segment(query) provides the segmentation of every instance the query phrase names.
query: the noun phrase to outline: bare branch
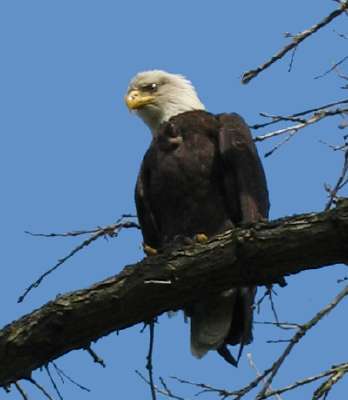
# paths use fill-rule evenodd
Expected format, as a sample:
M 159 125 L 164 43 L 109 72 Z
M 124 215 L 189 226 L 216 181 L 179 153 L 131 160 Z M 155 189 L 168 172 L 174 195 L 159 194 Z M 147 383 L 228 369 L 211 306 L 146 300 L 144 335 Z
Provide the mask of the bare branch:
M 327 146 L 333 150 L 334 151 L 346 151 L 344 150 L 348 149 L 348 143 L 346 143 L 339 145 L 333 145 L 322 140 L 319 140 L 319 143 L 321 143 Z
M 47 399 L 52 400 L 54 400 L 53 399 L 43 386 L 38 383 L 37 381 L 30 377 L 26 379 L 35 386 Z
M 256 374 L 257 377 L 261 376 L 261 374 L 253 360 L 252 355 L 251 353 L 247 353 L 247 357 L 250 367 L 255 370 Z M 274 393 L 275 397 L 279 400 L 281 400 L 281 396 L 277 393 Z M 270 385 L 270 390 L 272 390 L 271 386 Z
M 291 340 L 289 344 L 285 349 L 281 356 L 274 362 L 272 366 L 269 370 L 270 372 L 268 377 L 263 387 L 259 393 L 258 392 L 257 399 L 260 400 L 264 399 L 269 396 L 267 396 L 267 392 L 275 376 L 279 370 L 281 366 L 295 345 L 302 339 L 305 334 L 319 322 L 322 318 L 330 313 L 348 294 L 348 284 L 328 305 L 321 310 L 309 321 L 305 324 L 300 327 Z
M 130 214 L 124 214 L 113 224 L 111 224 L 104 227 L 99 227 L 87 230 L 80 230 L 70 231 L 62 233 L 47 233 L 49 234 L 41 233 L 34 233 L 30 231 L 25 231 L 25 233 L 31 236 L 36 237 L 56 238 L 57 237 L 74 237 L 89 234 L 97 233 L 101 236 L 108 236 L 112 237 L 116 234 L 119 232 L 119 226 L 121 221 L 126 218 L 138 218 L 134 215 Z M 127 225 L 127 220 L 122 223 Z M 139 228 L 139 227 L 136 223 L 136 227 Z M 127 227 L 129 226 L 122 226 Z
M 266 343 L 271 344 L 286 343 L 288 343 L 292 340 L 288 339 L 279 339 L 275 340 L 267 340 Z
M 327 75 L 333 71 L 336 70 L 338 66 L 345 62 L 348 58 L 348 56 L 345 56 L 344 58 L 337 62 L 328 70 L 322 74 L 318 76 L 317 76 L 313 79 L 319 79 Z
M 45 369 L 48 375 L 54 389 L 58 396 L 60 400 L 63 400 L 63 398 L 57 386 L 55 381 L 52 376 L 49 369 L 49 365 L 48 363 L 45 367 Z
M 286 54 L 290 51 L 297 47 L 302 41 L 306 39 L 313 34 L 330 23 L 330 22 L 343 13 L 348 9 L 348 0 L 342 2 L 340 7 L 332 12 L 322 20 L 318 23 L 314 25 L 310 28 L 292 37 L 292 41 L 278 52 L 266 62 L 255 69 L 245 72 L 242 76 L 242 83 L 247 84 L 261 72 L 268 68 L 274 63 L 282 58 Z
M 185 400 L 185 398 L 175 395 L 168 387 L 163 378 L 160 378 L 160 381 L 163 387 L 163 389 L 162 389 L 155 385 L 153 386 L 156 392 L 170 398 L 177 400 Z M 151 385 L 149 381 L 142 375 L 140 371 L 136 370 L 135 371 L 136 373 L 146 384 Z
M 324 110 L 326 109 L 337 105 L 346 104 L 348 103 L 348 99 L 344 99 L 314 108 L 299 112 L 291 115 L 285 116 L 280 116 L 272 115 L 264 113 L 260 113 L 260 115 L 264 117 L 270 118 L 273 120 L 262 124 L 258 124 L 250 125 L 250 129 L 258 129 L 277 123 L 281 121 L 290 121 L 301 122 L 303 123 L 307 121 L 305 119 L 297 118 L 311 113 L 315 113 L 318 111 Z
M 335 30 L 333 30 L 337 35 L 343 39 L 347 40 L 348 39 L 348 35 L 340 33 Z
M 332 110 L 324 110 L 315 113 L 310 117 L 303 122 L 284 128 L 280 129 L 255 137 L 254 140 L 256 142 L 263 141 L 280 135 L 287 134 L 290 136 L 281 143 L 277 145 L 275 149 L 271 151 L 271 153 L 289 140 L 299 131 L 304 128 L 315 123 L 319 122 L 325 118 L 337 115 L 342 115 L 348 113 L 348 108 L 339 108 Z
M 277 144 L 270 150 L 268 152 L 264 153 L 264 157 L 268 157 L 270 156 L 281 147 L 285 144 L 292 139 L 292 138 L 298 131 L 299 130 L 295 130 L 293 131 L 281 141 Z
M 341 173 L 333 189 L 332 189 L 327 185 L 325 185 L 325 188 L 329 195 L 329 199 L 325 207 L 325 210 L 328 210 L 337 199 L 338 192 L 348 183 L 348 150 L 347 148 L 344 154 L 344 161 Z
M 277 394 L 281 394 L 285 392 L 290 391 L 297 388 L 302 386 L 313 382 L 328 376 L 336 374 L 339 371 L 343 369 L 347 372 L 348 372 L 348 366 L 347 362 L 337 366 L 333 366 L 331 369 L 314 376 L 305 378 L 306 379 L 296 381 L 296 382 L 283 388 L 268 391 L 264 398 L 268 398 Z
M 281 121 L 290 121 L 304 123 L 306 122 L 306 120 L 302 118 L 294 116 L 288 116 L 274 115 L 263 112 L 260 112 L 259 115 L 266 118 L 270 118 L 273 120 L 270 122 L 262 125 L 265 126 Z M 259 124 L 258 127 L 261 127 Z
M 119 274 L 96 284 L 90 288 L 73 292 L 60 296 L 46 305 L 10 324 L 0 331 L 0 387 L 28 376 L 28 372 L 40 367 L 72 350 L 84 348 L 94 341 L 114 331 L 120 330 L 144 321 L 148 321 L 166 311 L 185 308 L 186 304 L 191 304 L 202 295 L 212 295 L 234 286 L 268 285 L 282 281 L 283 276 L 294 274 L 304 270 L 318 268 L 348 261 L 348 200 L 340 200 L 335 208 L 325 212 L 300 215 L 270 222 L 263 222 L 232 230 L 212 238 L 203 244 L 197 243 L 180 248 L 169 248 L 165 253 L 150 257 L 137 264 L 127 267 Z M 145 281 L 171 281 L 172 285 L 148 285 Z M 40 352 L 34 351 L 39 345 Z
M 259 321 L 254 321 L 254 324 L 271 325 L 272 325 L 281 329 L 286 330 L 291 330 L 302 327 L 301 326 L 301 325 L 297 323 L 283 322 L 277 322 Z
M 153 376 L 153 370 L 152 357 L 154 344 L 154 340 L 155 322 L 153 319 L 149 324 L 149 348 L 148 353 L 146 359 L 147 357 L 146 369 L 148 370 L 149 380 L 150 387 L 151 391 L 152 400 L 156 400 L 156 393 Z
M 87 230 L 73 231 L 65 233 L 58 233 L 42 234 L 32 233 L 27 231 L 25 232 L 33 236 L 48 237 L 69 237 L 78 236 L 86 234 L 91 234 L 91 236 L 76 247 L 66 256 L 58 260 L 56 264 L 40 276 L 37 280 L 27 287 L 22 295 L 18 298 L 17 302 L 19 303 L 23 301 L 30 291 L 38 287 L 45 278 L 57 269 L 64 263 L 71 258 L 77 253 L 101 237 L 117 237 L 120 232 L 123 228 L 135 228 L 139 229 L 139 225 L 136 223 L 131 221 L 119 222 L 123 219 L 123 215 L 116 223 L 109 225 L 105 227 L 101 227 L 91 230 Z
M 28 396 L 27 395 L 20 385 L 19 384 L 18 382 L 15 382 L 14 385 L 20 394 L 22 396 L 23 400 L 29 400 Z
M 88 388 L 80 384 L 74 380 L 68 375 L 60 368 L 59 368 L 55 362 L 51 362 L 54 367 L 57 373 L 57 374 L 61 379 L 63 383 L 64 381 L 63 377 L 64 378 L 65 378 L 71 383 L 76 386 L 80 389 L 84 391 L 90 392 L 92 391 Z
M 297 46 L 292 50 L 291 59 L 289 65 L 288 72 L 291 72 L 292 70 L 293 65 L 295 57 L 298 47 Z
M 333 386 L 339 382 L 344 376 L 348 371 L 348 367 L 346 364 L 345 366 L 341 366 L 334 371 L 329 378 L 316 389 L 313 395 L 313 400 L 320 400 L 321 398 L 326 399 Z
M 106 365 L 104 361 L 101 357 L 99 357 L 97 353 L 92 349 L 90 345 L 85 348 L 85 349 L 89 354 L 92 358 L 94 362 L 100 365 L 104 368 L 106 368 Z
M 177 400 L 186 400 L 183 398 L 173 394 L 173 392 L 169 389 L 168 385 L 161 376 L 159 379 L 163 387 L 167 394 L 166 395 L 171 398 L 173 398 Z
M 276 310 L 275 305 L 273 298 L 273 294 L 277 295 L 276 291 L 274 290 L 272 285 L 267 285 L 266 288 L 264 295 L 260 298 L 254 306 L 257 310 L 258 314 L 260 312 L 260 308 L 261 304 L 266 297 L 267 296 L 269 300 L 271 307 L 271 308 L 275 321 L 275 322 L 271 324 L 274 324 L 280 327 L 281 323 L 279 322 L 279 318 Z
M 256 307 L 258 314 L 260 311 L 260 307 L 265 298 L 268 297 L 274 317 L 275 317 L 276 323 L 280 324 L 279 323 L 279 321 L 278 316 L 276 311 L 275 306 L 273 299 L 273 294 L 277 295 L 272 286 L 273 285 L 268 285 L 270 286 L 267 286 L 265 291 L 262 297 L 258 300 L 254 306 L 255 309 Z
M 215 388 L 207 384 L 203 383 L 197 383 L 173 376 L 170 378 L 182 384 L 184 384 L 196 387 L 196 388 L 201 389 L 195 396 L 197 396 L 204 393 L 216 393 L 222 400 L 232 395 L 234 395 L 234 392 L 230 392 L 225 389 L 223 389 Z

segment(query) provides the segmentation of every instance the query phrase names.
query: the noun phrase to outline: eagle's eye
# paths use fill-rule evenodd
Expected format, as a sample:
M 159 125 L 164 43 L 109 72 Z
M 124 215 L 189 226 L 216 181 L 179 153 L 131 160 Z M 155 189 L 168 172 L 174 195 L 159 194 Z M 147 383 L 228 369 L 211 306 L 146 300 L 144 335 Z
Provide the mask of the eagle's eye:
M 148 92 L 153 92 L 157 91 L 159 85 L 156 83 L 150 83 L 152 84 L 147 84 L 143 86 L 142 85 L 142 90 Z

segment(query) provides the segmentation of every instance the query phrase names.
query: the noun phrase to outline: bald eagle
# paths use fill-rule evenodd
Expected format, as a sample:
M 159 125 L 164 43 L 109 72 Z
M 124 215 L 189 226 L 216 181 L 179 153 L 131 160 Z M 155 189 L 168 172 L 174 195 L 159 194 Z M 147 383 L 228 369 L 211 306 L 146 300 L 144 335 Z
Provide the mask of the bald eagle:
M 144 157 L 136 185 L 135 196 L 137 212 L 144 240 L 144 250 L 151 254 L 170 244 L 190 238 L 199 240 L 216 235 L 239 224 L 255 222 L 268 217 L 269 203 L 268 193 L 264 171 L 247 125 L 239 115 L 234 113 L 214 115 L 206 111 L 190 81 L 183 76 L 158 70 L 140 72 L 131 80 L 125 99 L 128 108 L 136 113 L 148 126 L 152 133 L 152 142 Z M 238 365 L 226 346 L 240 344 L 241 349 L 252 341 L 253 304 L 256 291 L 254 287 L 231 288 L 218 295 L 200 298 L 186 310 L 191 320 L 191 350 L 194 356 L 201 358 L 210 350 L 215 350 L 231 364 Z

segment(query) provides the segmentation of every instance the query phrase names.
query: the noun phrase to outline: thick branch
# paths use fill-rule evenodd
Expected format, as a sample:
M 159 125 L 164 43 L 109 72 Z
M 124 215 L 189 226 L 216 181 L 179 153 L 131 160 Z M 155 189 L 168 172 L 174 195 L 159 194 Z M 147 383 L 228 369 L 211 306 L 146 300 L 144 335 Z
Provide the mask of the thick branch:
M 0 385 L 6 385 L 21 378 L 30 377 L 31 371 L 74 349 L 86 348 L 93 341 L 114 331 L 121 330 L 143 321 L 148 321 L 165 311 L 182 308 L 201 296 L 217 292 L 232 286 L 247 285 L 262 285 L 279 281 L 281 277 L 297 273 L 303 270 L 319 268 L 324 266 L 348 262 L 348 199 L 339 202 L 339 206 L 332 210 L 320 213 L 306 214 L 270 222 L 259 223 L 246 228 L 241 228 L 226 232 L 203 245 L 198 244 L 177 250 L 168 251 L 164 254 L 148 258 L 134 265 L 128 266 L 118 275 L 96 284 L 90 288 L 63 295 L 39 309 L 5 327 L 0 333 Z

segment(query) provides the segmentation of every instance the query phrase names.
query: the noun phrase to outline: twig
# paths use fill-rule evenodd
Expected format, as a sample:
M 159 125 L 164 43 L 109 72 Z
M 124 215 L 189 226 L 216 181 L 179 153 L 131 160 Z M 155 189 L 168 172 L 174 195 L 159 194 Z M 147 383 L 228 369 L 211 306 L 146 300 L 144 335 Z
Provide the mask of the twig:
M 322 398 L 325 400 L 327 397 L 333 386 L 340 380 L 341 380 L 348 371 L 347 367 L 343 368 L 341 368 L 336 371 L 324 382 L 316 389 L 313 395 L 313 400 L 318 400 Z
M 333 145 L 325 141 L 321 140 L 319 140 L 319 143 L 323 144 L 327 146 L 333 150 L 334 151 L 345 151 L 348 147 L 348 143 L 345 143 L 341 145 Z
M 320 75 L 319 75 L 313 78 L 315 79 L 319 79 L 327 75 L 333 71 L 340 65 L 345 62 L 348 58 L 348 56 L 345 56 L 344 58 L 337 62 L 329 69 Z
M 253 389 L 258 386 L 259 383 L 263 381 L 266 376 L 271 372 L 271 368 L 270 368 L 266 370 L 262 373 L 262 374 L 248 384 L 248 385 L 241 389 L 236 392 L 237 394 L 235 400 L 239 400 L 243 397 L 249 392 Z
M 253 307 L 256 308 L 258 314 L 260 313 L 261 309 L 261 305 L 267 296 L 268 294 L 268 288 L 266 288 L 264 293 L 259 300 L 255 303 Z
M 289 65 L 288 72 L 291 72 L 292 70 L 293 64 L 295 57 L 298 47 L 296 46 L 293 50 L 291 55 L 291 59 Z
M 333 366 L 330 370 L 326 371 L 314 376 L 306 378 L 302 380 L 297 381 L 292 384 L 282 388 L 268 391 L 264 398 L 265 399 L 274 395 L 283 393 L 294 389 L 299 387 L 313 382 L 323 378 L 330 375 L 334 375 L 338 371 L 343 368 L 345 369 L 345 373 L 348 372 L 348 363 L 342 364 L 337 366 Z
M 288 339 L 279 339 L 275 340 L 267 340 L 266 343 L 271 344 L 284 343 L 288 343 L 292 340 Z
M 26 379 L 33 384 L 47 399 L 52 400 L 54 399 L 50 396 L 50 395 L 45 389 L 45 388 L 38 383 L 32 378 L 31 377 Z
M 291 132 L 287 137 L 277 144 L 270 150 L 268 152 L 264 153 L 264 157 L 266 158 L 270 156 L 276 151 L 290 140 L 297 132 L 297 130 L 292 132 Z
M 256 376 L 260 376 L 261 374 L 253 360 L 252 355 L 251 353 L 247 353 L 247 357 L 250 367 L 255 370 L 256 374 Z M 280 395 L 277 393 L 275 393 L 275 396 L 278 400 L 282 400 Z M 272 389 L 270 386 L 270 390 Z
M 15 382 L 14 385 L 20 394 L 22 396 L 23 400 L 29 400 L 28 396 L 27 395 L 20 385 L 19 384 L 18 382 Z
M 7 394 L 11 392 L 11 388 L 10 385 L 6 385 L 1 388 L 7 393 Z
M 267 392 L 274 378 L 282 364 L 293 348 L 311 328 L 313 328 L 323 317 L 331 312 L 339 303 L 342 300 L 348 295 L 348 286 L 346 286 L 336 297 L 334 300 L 321 310 L 309 321 L 305 324 L 300 327 L 291 340 L 291 341 L 279 358 L 275 361 L 270 369 L 269 368 L 270 373 L 263 387 L 257 396 L 258 400 L 264 399 Z
M 62 384 L 64 384 L 65 383 L 64 378 L 64 376 L 60 371 L 56 364 L 52 361 L 52 365 L 54 366 L 55 370 L 55 371 L 57 375 L 60 379 Z
M 152 400 L 156 400 L 156 391 L 154 383 L 153 374 L 153 365 L 152 361 L 154 342 L 154 338 L 155 322 L 153 319 L 149 324 L 149 348 L 148 353 L 146 359 L 147 359 L 146 368 L 148 371 L 149 381 L 151 392 Z
M 301 325 L 296 323 L 282 322 L 275 322 L 259 321 L 255 321 L 252 323 L 256 324 L 269 325 L 273 325 L 277 327 L 282 329 L 287 330 L 297 329 L 301 327 Z
M 333 189 L 332 189 L 327 185 L 324 186 L 329 195 L 329 199 L 325 207 L 325 210 L 328 210 L 332 205 L 337 198 L 337 195 L 340 190 L 348 183 L 348 149 L 347 149 L 344 154 L 344 161 L 341 173 Z
M 277 314 L 273 300 L 272 294 L 275 293 L 276 295 L 276 293 L 273 288 L 272 285 L 268 285 L 265 290 L 264 294 L 263 295 L 257 302 L 254 307 L 258 308 L 257 309 L 257 313 L 261 312 L 260 311 L 260 307 L 265 298 L 268 296 L 271 306 L 271 308 L 277 324 L 279 323 L 278 315 Z
M 173 376 L 170 378 L 182 384 L 186 384 L 204 390 L 200 390 L 195 396 L 199 395 L 203 393 L 217 393 L 219 397 L 223 400 L 227 398 L 228 397 L 235 395 L 235 392 L 230 392 L 224 389 L 215 388 L 207 384 L 201 383 L 197 383 Z
M 115 223 L 104 227 L 103 227 L 85 231 L 75 231 L 64 233 L 36 234 L 37 233 L 25 232 L 33 236 L 50 237 L 58 237 L 77 236 L 85 234 L 91 234 L 91 236 L 76 247 L 66 256 L 58 260 L 56 264 L 40 276 L 36 281 L 26 288 L 23 294 L 18 298 L 17 302 L 19 303 L 23 301 L 30 291 L 38 287 L 45 278 L 57 269 L 64 263 L 71 258 L 77 253 L 101 237 L 117 237 L 120 232 L 123 228 L 138 228 L 139 230 L 139 225 L 136 223 L 131 221 L 119 222 L 123 217 Z
M 312 113 L 326 109 L 337 105 L 346 104 L 348 103 L 348 99 L 344 99 L 314 108 L 299 112 L 291 115 L 285 116 L 275 116 L 264 113 L 260 113 L 260 115 L 268 118 L 272 118 L 272 121 L 260 124 L 256 124 L 252 125 L 249 126 L 250 129 L 258 129 L 277 123 L 281 121 L 286 121 L 288 120 L 298 122 L 305 122 L 306 120 L 298 118 L 299 117 Z
M 271 118 L 272 120 L 273 121 L 262 125 L 265 126 L 266 126 L 279 121 L 289 121 L 305 123 L 306 121 L 307 120 L 294 116 L 295 115 L 291 116 L 273 115 L 268 113 L 262 112 L 260 112 L 259 115 L 266 118 Z
M 106 365 L 103 359 L 100 357 L 98 355 L 91 347 L 90 345 L 86 347 L 85 346 L 85 350 L 89 353 L 92 358 L 94 362 L 100 365 L 104 368 L 106 368 Z
M 169 397 L 179 400 L 185 400 L 185 399 L 179 396 L 173 394 L 171 390 L 169 388 L 167 384 L 162 377 L 159 377 L 159 379 L 164 389 L 167 393 L 166 395 Z
M 315 113 L 304 122 L 284 128 L 280 129 L 267 133 L 263 135 L 257 136 L 254 139 L 255 142 L 263 141 L 272 138 L 286 133 L 292 136 L 291 137 L 295 134 L 300 130 L 310 125 L 318 122 L 325 118 L 337 115 L 348 113 L 348 108 L 338 108 L 334 110 L 324 110 Z
M 154 385 L 154 389 L 155 389 L 157 393 L 161 394 L 170 398 L 172 398 L 178 400 L 185 400 L 185 398 L 178 396 L 172 393 L 171 390 L 169 390 L 163 379 L 164 378 L 160 378 L 161 383 L 164 389 L 162 389 Z M 144 377 L 140 371 L 136 370 L 135 369 L 136 374 L 147 384 L 150 385 L 150 382 Z
M 346 40 L 348 39 L 348 35 L 343 34 L 338 32 L 334 29 L 333 31 L 340 37 Z
M 105 227 L 99 227 L 88 230 L 82 230 L 70 231 L 62 233 L 47 233 L 49 234 L 41 233 L 34 233 L 30 231 L 23 231 L 27 234 L 34 237 L 44 237 L 48 238 L 61 237 L 74 237 L 89 234 L 98 233 L 103 231 L 102 235 L 106 235 L 113 236 L 114 232 L 118 226 L 121 221 L 126 218 L 136 218 L 136 216 L 131 214 L 123 214 L 116 222 Z
M 345 80 L 348 80 L 348 76 L 340 72 L 338 68 L 336 68 L 336 72 L 339 77 Z M 346 88 L 345 86 L 344 88 Z
M 80 384 L 74 380 L 68 375 L 60 368 L 59 368 L 55 362 L 51 362 L 54 367 L 57 373 L 57 374 L 62 380 L 64 383 L 63 377 L 67 379 L 68 381 L 82 390 L 89 392 L 91 392 L 92 391 L 88 388 Z
M 54 389 L 56 392 L 60 400 L 63 400 L 63 398 L 50 372 L 49 368 L 49 364 L 48 363 L 45 367 L 45 369 L 54 388 Z
M 276 322 L 279 323 L 279 319 L 278 316 L 273 299 L 273 292 L 276 296 L 277 294 L 273 289 L 272 285 L 271 284 L 268 288 L 269 292 L 269 294 L 268 294 L 271 307 L 272 312 L 274 316 Z
M 280 59 L 291 50 L 295 48 L 304 40 L 328 24 L 334 19 L 339 16 L 343 13 L 348 9 L 348 1 L 344 1 L 339 8 L 335 10 L 318 23 L 314 25 L 310 28 L 292 37 L 292 41 L 278 52 L 266 62 L 255 69 L 245 72 L 242 76 L 242 83 L 246 84 L 264 70 Z

